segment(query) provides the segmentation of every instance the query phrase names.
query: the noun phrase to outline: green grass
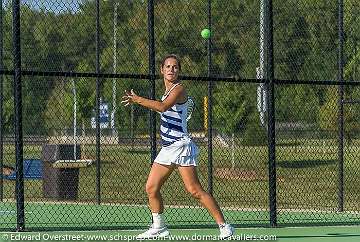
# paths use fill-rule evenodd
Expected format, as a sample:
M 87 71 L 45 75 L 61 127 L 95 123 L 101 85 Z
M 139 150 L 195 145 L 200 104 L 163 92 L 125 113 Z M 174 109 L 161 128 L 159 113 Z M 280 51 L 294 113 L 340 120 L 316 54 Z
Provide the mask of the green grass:
M 337 207 L 337 174 L 338 168 L 336 143 L 331 141 L 327 143 L 314 141 L 300 145 L 288 145 L 286 142 L 276 148 L 277 164 L 277 206 L 280 216 L 295 211 L 335 211 Z M 226 177 L 214 176 L 213 185 L 214 194 L 221 207 L 241 210 L 242 209 L 254 211 L 251 216 L 242 220 L 258 221 L 268 221 L 268 206 L 268 164 L 268 151 L 266 146 L 260 147 L 238 146 L 234 152 L 234 159 L 232 159 L 232 149 L 227 147 L 216 147 L 213 151 L 213 170 L 216 174 L 218 168 L 230 168 L 235 164 L 235 169 L 256 174 L 252 179 L 236 176 L 230 176 Z M 147 199 L 144 189 L 147 175 L 150 169 L 150 153 L 148 148 L 143 147 L 105 146 L 101 146 L 101 198 L 104 203 L 146 205 Z M 357 145 L 345 146 L 344 180 L 345 198 L 344 207 L 346 211 L 360 211 L 360 187 L 356 184 L 360 184 L 360 166 L 358 162 L 360 154 L 360 149 Z M 164 186 L 162 191 L 166 206 L 198 206 L 197 202 L 188 195 L 184 189 L 179 173 L 175 172 Z M 96 165 L 80 169 L 78 202 L 96 202 Z M 25 180 L 25 196 L 28 201 L 37 201 L 44 202 L 50 200 L 43 197 L 42 180 Z M 206 190 L 208 182 L 207 173 L 207 150 L 206 146 L 201 146 L 198 171 L 201 182 Z M 24 153 L 24 158 L 41 158 L 41 146 L 25 146 Z M 4 180 L 4 198 L 14 198 L 15 181 Z M 4 164 L 14 164 L 14 152 L 12 146 L 5 146 Z M 87 158 L 95 158 L 95 146 L 82 146 L 82 154 Z M 241 219 L 237 221 L 238 217 L 229 212 L 227 216 L 229 220 L 241 223 Z M 296 214 L 281 221 L 289 223 L 298 219 Z M 193 219 L 200 221 L 208 215 L 205 211 Z M 313 221 L 318 219 L 314 213 Z

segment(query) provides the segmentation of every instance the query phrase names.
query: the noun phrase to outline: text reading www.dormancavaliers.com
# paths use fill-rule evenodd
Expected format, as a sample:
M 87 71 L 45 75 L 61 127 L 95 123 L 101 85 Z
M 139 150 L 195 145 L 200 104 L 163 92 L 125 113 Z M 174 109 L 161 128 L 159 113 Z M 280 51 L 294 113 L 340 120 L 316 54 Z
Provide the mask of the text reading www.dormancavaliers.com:
M 3 233 L 1 237 L 3 241 L 141 241 L 145 240 L 156 241 L 219 241 L 219 237 L 215 235 L 201 235 L 197 234 L 189 235 L 171 235 L 164 238 L 158 238 L 138 239 L 133 235 L 126 235 L 118 233 L 102 235 L 100 234 L 85 234 L 78 233 L 74 234 L 70 234 L 62 233 L 64 234 L 44 233 Z M 245 241 L 276 241 L 277 239 L 276 235 L 264 235 L 244 234 L 243 233 L 234 235 L 226 240 Z

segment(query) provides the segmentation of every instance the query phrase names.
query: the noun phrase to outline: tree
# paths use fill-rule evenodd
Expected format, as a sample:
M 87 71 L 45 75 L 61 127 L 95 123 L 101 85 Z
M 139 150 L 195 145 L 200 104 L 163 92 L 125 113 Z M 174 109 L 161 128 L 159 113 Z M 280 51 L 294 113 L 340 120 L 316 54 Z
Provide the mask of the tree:
M 217 89 L 214 93 L 214 117 L 216 128 L 225 133 L 230 134 L 243 129 L 247 117 L 251 111 L 250 107 L 251 107 L 247 101 L 246 94 L 244 89 L 235 84 L 235 85 L 227 84 L 229 85 L 218 85 Z M 226 95 L 223 94 L 226 93 Z
M 73 96 L 68 84 L 57 81 L 55 87 L 52 91 L 43 114 L 44 115 L 43 119 L 45 122 L 45 126 L 49 135 L 57 135 L 61 134 L 64 135 L 66 130 L 71 128 L 73 123 Z
M 360 23 L 360 18 L 358 14 L 357 15 L 358 9 L 358 2 L 353 0 L 348 0 L 344 2 L 344 12 L 345 10 L 344 19 L 345 42 L 344 49 L 344 54 L 345 54 L 344 58 L 346 61 L 344 69 L 344 75 L 345 79 L 350 80 L 359 80 L 360 76 L 360 71 L 359 67 L 360 59 L 360 34 L 358 30 L 358 27 Z
M 320 127 L 324 130 L 331 132 L 335 132 L 339 129 L 338 122 L 338 103 L 339 97 L 337 87 L 328 87 L 326 94 L 326 100 L 325 104 L 321 106 L 319 114 L 319 121 Z M 344 111 L 344 132 L 347 139 L 351 142 L 351 134 L 355 133 L 356 130 L 359 130 L 359 126 L 358 121 L 356 117 L 356 111 L 352 108 L 347 108 L 350 106 L 345 106 Z M 356 93 L 359 95 L 359 92 Z
M 278 121 L 287 122 L 299 122 L 313 124 L 317 122 L 317 116 L 319 109 L 319 100 L 314 90 L 311 86 L 299 85 L 294 86 L 288 86 L 278 87 L 276 99 L 276 116 Z

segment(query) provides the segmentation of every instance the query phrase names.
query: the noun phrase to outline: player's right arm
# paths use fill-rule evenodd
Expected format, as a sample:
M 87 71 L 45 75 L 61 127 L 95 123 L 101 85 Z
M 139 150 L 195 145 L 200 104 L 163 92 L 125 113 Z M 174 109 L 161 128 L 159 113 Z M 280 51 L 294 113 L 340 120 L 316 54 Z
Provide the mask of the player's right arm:
M 166 97 L 163 101 L 159 101 L 153 100 L 139 96 L 132 90 L 130 91 L 125 91 L 125 95 L 121 98 L 124 100 L 120 102 L 122 103 L 126 106 L 132 103 L 135 103 L 152 110 L 158 112 L 164 112 L 166 111 L 178 102 L 183 102 L 185 98 L 185 90 L 182 85 L 179 85 L 173 89 L 170 93 L 167 98 Z

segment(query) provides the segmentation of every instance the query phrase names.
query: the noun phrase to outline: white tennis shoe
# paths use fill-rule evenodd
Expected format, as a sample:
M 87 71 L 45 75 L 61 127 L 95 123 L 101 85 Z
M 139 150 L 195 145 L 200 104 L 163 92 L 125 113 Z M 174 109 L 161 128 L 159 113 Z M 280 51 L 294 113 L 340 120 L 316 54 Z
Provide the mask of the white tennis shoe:
M 170 233 L 169 232 L 166 226 L 164 226 L 160 228 L 154 228 L 154 227 L 152 224 L 149 229 L 146 231 L 142 233 L 137 236 L 136 237 L 137 240 L 151 239 L 162 238 L 169 236 Z
M 234 233 L 234 228 L 229 224 L 225 224 L 219 227 L 220 231 L 219 239 L 222 240 L 227 239 L 233 235 Z

